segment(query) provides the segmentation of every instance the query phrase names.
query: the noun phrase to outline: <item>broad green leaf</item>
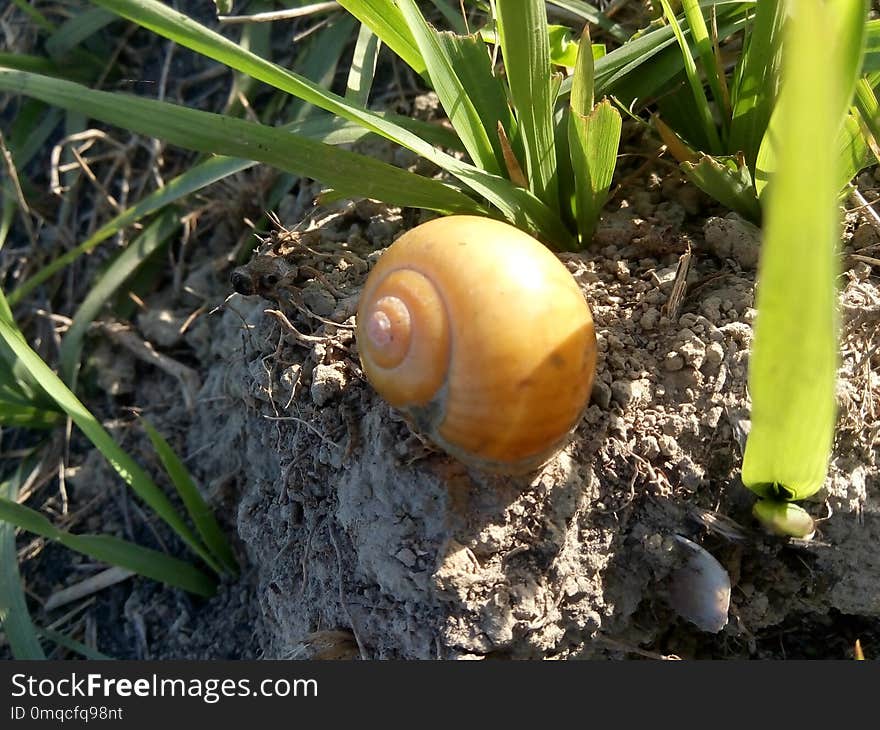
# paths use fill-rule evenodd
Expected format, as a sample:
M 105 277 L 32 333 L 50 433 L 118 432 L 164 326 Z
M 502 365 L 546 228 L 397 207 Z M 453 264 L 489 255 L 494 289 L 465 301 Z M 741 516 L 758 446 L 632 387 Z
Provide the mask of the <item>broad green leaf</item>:
M 857 82 L 854 102 L 854 106 L 863 127 L 863 131 L 876 159 L 880 162 L 880 106 L 869 78 L 862 78 Z
M 417 135 L 377 114 L 351 104 L 341 97 L 325 90 L 297 74 L 249 53 L 224 37 L 205 28 L 187 16 L 171 9 L 156 0 L 94 0 L 92 1 L 206 56 L 252 76 L 330 112 L 360 124 L 367 129 L 403 146 L 446 170 L 492 204 L 513 224 L 540 237 L 552 245 L 564 248 L 573 246 L 571 236 L 554 212 L 537 198 L 503 178 L 486 172 L 437 149 Z M 370 176 L 361 172 L 353 177 L 361 186 L 370 181 Z M 438 210 L 436 199 L 434 204 L 422 205 L 411 202 L 397 204 Z M 336 184 L 328 176 L 314 176 L 323 179 L 338 190 L 344 190 L 346 185 Z M 480 207 L 463 196 L 473 212 L 482 212 Z M 421 178 L 413 176 L 408 179 L 412 187 Z M 461 198 L 455 198 L 458 206 L 466 206 Z M 353 184 L 348 177 L 338 182 Z M 383 35 L 371 25 L 374 31 L 387 42 Z M 280 167 L 279 163 L 265 160 Z M 367 165 L 360 156 L 362 166 Z
M 757 315 L 748 379 L 752 400 L 751 429 L 744 452 L 742 481 L 762 498 L 803 499 L 818 491 L 824 480 L 831 451 L 836 414 L 835 389 L 838 358 L 836 280 L 840 224 L 838 206 L 838 158 L 828 141 L 838 136 L 858 73 L 867 5 L 863 0 L 838 0 L 832 3 L 800 1 L 792 5 L 783 54 L 783 82 L 777 110 L 779 128 L 787 132 L 775 142 L 777 164 L 771 187 L 761 200 L 765 207 L 765 225 L 756 295 Z M 814 49 L 823 46 L 826 52 L 818 55 Z
M 784 2 L 780 0 L 766 0 L 757 4 L 755 19 L 749 28 L 732 93 L 733 112 L 728 146 L 731 152 L 742 152 L 750 169 L 754 172 L 761 143 L 768 126 L 778 93 L 781 53 L 782 30 L 784 15 Z
M 62 340 L 59 356 L 59 367 L 63 380 L 69 384 L 75 383 L 84 338 L 90 326 L 108 300 L 129 278 L 144 261 L 168 242 L 172 235 L 177 232 L 181 225 L 178 213 L 172 209 L 167 209 L 121 252 L 109 267 L 91 287 L 73 317 L 73 321 Z
M 621 116 L 607 99 L 599 103 L 587 117 L 572 110 L 569 120 L 569 145 L 576 192 L 576 215 L 582 244 L 586 245 L 592 237 L 602 209 L 606 201 L 615 168 L 622 123 Z
M 548 25 L 549 55 L 551 64 L 558 66 L 573 67 L 576 63 L 578 52 L 578 42 L 571 39 L 572 33 L 570 28 L 564 26 Z
M 434 89 L 451 123 L 472 159 L 480 168 L 494 174 L 500 174 L 502 167 L 490 140 L 489 135 L 472 100 L 456 73 L 452 59 L 446 52 L 446 47 L 440 40 L 436 31 L 428 25 L 414 0 L 397 0 L 397 4 L 425 62 Z
M 171 479 L 184 504 L 197 532 L 207 547 L 229 573 L 238 574 L 237 562 L 231 548 L 210 507 L 202 496 L 186 467 L 162 435 L 145 419 L 141 417 L 141 422 L 168 475 Z
M 756 222 L 761 220 L 761 211 L 750 172 L 742 159 L 733 157 L 714 157 L 701 154 L 696 162 L 684 162 L 680 165 L 686 176 L 701 189 L 723 205 L 739 213 L 750 220 Z
M 18 568 L 18 555 L 15 538 L 15 527 L 7 522 L 0 522 L 0 623 L 6 635 L 13 657 L 19 660 L 32 659 L 45 659 L 45 655 L 39 642 L 27 605 Z M 0 498 L 15 502 L 25 473 L 22 462 L 10 478 L 0 483 Z
M 0 316 L 0 339 L 14 354 L 30 374 L 67 414 L 138 496 L 179 535 L 181 539 L 213 569 L 220 573 L 220 568 L 209 552 L 205 549 L 177 513 L 173 505 L 143 470 L 114 440 L 98 421 L 64 383 L 29 346 L 12 321 L 4 316 Z M 0 289 L 0 312 L 9 309 L 5 297 Z
M 97 560 L 128 569 L 146 577 L 207 597 L 214 595 L 216 588 L 215 581 L 188 563 L 151 549 L 145 548 L 109 535 L 75 535 L 55 527 L 48 519 L 38 512 L 6 498 L 0 497 L 0 519 L 27 531 L 58 542 L 68 548 Z
M 553 117 L 553 104 L 555 97 L 551 90 L 551 78 L 547 27 L 546 6 L 544 0 L 497 0 L 496 7 L 498 31 L 510 96 L 524 153 L 525 170 L 531 191 L 546 204 L 554 208 L 558 207 L 558 184 L 555 153 Z

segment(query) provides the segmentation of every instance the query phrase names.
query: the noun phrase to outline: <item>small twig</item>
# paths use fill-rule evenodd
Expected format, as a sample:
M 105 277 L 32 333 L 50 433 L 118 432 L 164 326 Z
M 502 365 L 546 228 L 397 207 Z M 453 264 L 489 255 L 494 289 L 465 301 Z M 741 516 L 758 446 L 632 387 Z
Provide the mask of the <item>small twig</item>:
M 305 6 L 284 10 L 260 13 L 244 16 L 218 16 L 218 21 L 222 24 L 237 24 L 271 22 L 277 20 L 288 20 L 320 13 L 338 10 L 340 6 L 336 0 L 330 0 L 326 2 L 320 2 Z
M 56 592 L 47 599 L 44 607 L 46 611 L 50 611 L 63 605 L 67 604 L 116 584 L 135 574 L 133 571 L 118 567 L 112 567 L 71 586 Z

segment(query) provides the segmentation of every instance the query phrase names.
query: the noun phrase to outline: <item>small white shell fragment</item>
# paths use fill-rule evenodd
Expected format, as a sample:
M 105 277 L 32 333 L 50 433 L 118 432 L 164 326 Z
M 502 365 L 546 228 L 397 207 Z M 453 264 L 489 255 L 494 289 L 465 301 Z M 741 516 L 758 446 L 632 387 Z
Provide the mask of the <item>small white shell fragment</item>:
M 680 616 L 693 624 L 703 631 L 714 633 L 721 631 L 727 623 L 730 600 L 730 580 L 727 572 L 711 554 L 698 545 L 676 534 L 674 537 L 679 547 L 679 565 L 671 574 L 668 599 L 671 606 Z

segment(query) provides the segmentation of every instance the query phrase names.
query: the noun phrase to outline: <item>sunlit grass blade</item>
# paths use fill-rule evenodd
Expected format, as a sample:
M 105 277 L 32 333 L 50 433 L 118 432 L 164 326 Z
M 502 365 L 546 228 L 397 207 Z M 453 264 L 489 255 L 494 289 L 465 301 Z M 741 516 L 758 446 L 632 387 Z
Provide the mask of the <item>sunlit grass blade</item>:
M 179 216 L 173 209 L 167 209 L 133 241 L 122 252 L 92 286 L 74 315 L 72 323 L 62 339 L 59 357 L 59 368 L 63 380 L 69 384 L 74 384 L 84 338 L 88 329 L 110 297 L 121 287 L 144 261 L 167 243 L 172 235 L 181 227 Z
M 418 74 L 423 76 L 427 75 L 427 67 L 416 42 L 400 10 L 392 0 L 339 0 L 339 4 L 375 33 L 390 49 Z
M 457 75 L 451 58 L 446 52 L 446 46 L 440 42 L 437 31 L 430 27 L 419 10 L 414 0 L 398 0 L 397 4 L 426 64 L 432 85 L 451 123 L 472 159 L 479 167 L 493 174 L 500 174 L 502 168 L 500 159 L 492 145 L 489 135 L 471 97 L 467 92 Z M 490 129 L 494 131 L 496 120 L 492 120 Z
M 481 212 L 480 206 L 462 193 L 438 181 L 420 176 L 368 157 L 290 134 L 282 130 L 235 118 L 218 115 L 144 98 L 91 90 L 69 82 L 42 76 L 0 69 L 0 89 L 32 96 L 139 133 L 164 139 L 170 143 L 197 150 L 262 161 L 293 173 L 322 180 L 354 197 L 372 197 L 397 205 L 427 208 L 444 212 Z
M 49 367 L 29 346 L 10 318 L 3 314 L 8 308 L 5 297 L 0 290 L 0 338 L 30 375 L 67 414 L 82 432 L 105 457 L 125 482 L 161 518 L 171 527 L 188 546 L 217 572 L 221 571 L 220 567 L 180 517 L 172 504 L 146 473 L 113 439 L 100 423 Z
M 27 531 L 58 542 L 68 548 L 97 560 L 128 569 L 138 574 L 202 596 L 213 596 L 216 590 L 216 584 L 214 580 L 191 565 L 161 552 L 146 548 L 112 536 L 87 534 L 75 535 L 57 528 L 44 516 L 36 511 L 5 498 L 0 498 L 0 519 Z
M 571 236 L 554 212 L 537 198 L 503 178 L 486 172 L 434 147 L 423 138 L 378 114 L 352 104 L 295 73 L 247 52 L 222 36 L 202 26 L 187 16 L 171 9 L 156 0 L 94 0 L 92 1 L 206 56 L 250 75 L 332 113 L 354 122 L 416 153 L 450 173 L 497 208 L 508 221 L 558 247 L 567 248 L 573 245 Z M 456 209 L 442 210 L 436 199 L 444 192 L 434 187 L 433 203 L 395 202 L 399 205 L 426 208 L 443 212 L 487 212 L 463 195 L 455 199 Z M 327 175 L 310 175 L 328 183 L 339 192 L 346 192 L 346 182 L 353 180 L 362 188 L 372 182 L 369 170 L 362 170 L 350 176 L 339 176 L 339 185 Z M 385 196 L 351 192 L 350 196 L 362 197 L 366 195 L 394 203 Z M 417 176 L 410 176 L 410 188 L 427 181 Z M 381 164 L 373 160 L 363 163 L 364 157 L 358 157 L 362 167 Z M 283 164 L 267 159 L 268 163 L 284 169 Z
M 775 116 L 786 134 L 775 141 L 777 168 L 764 200 L 765 224 L 756 297 L 757 312 L 749 375 L 752 409 L 751 430 L 746 444 L 742 473 L 743 483 L 760 496 L 786 500 L 807 498 L 820 488 L 826 475 L 835 424 L 835 388 L 838 357 L 836 289 L 837 255 L 840 233 L 837 157 L 830 143 L 838 134 L 851 98 L 859 67 L 867 5 L 863 0 L 839 0 L 832 4 L 800 0 L 792 5 L 783 58 L 783 84 Z M 816 54 L 817 47 L 825 47 L 826 53 Z
M 345 97 L 350 102 L 366 108 L 372 86 L 381 42 L 379 38 L 367 25 L 361 24 L 348 74 Z
M 46 659 L 41 646 L 27 606 L 18 566 L 18 555 L 15 538 L 15 526 L 7 522 L 0 522 L 0 623 L 6 635 L 13 657 L 20 660 L 29 659 Z M 13 502 L 17 500 L 24 473 L 21 463 L 9 479 L 0 483 L 0 498 Z
M 706 193 L 723 205 L 755 222 L 761 221 L 761 209 L 757 198 L 753 179 L 743 160 L 735 157 L 714 157 L 701 154 L 695 162 L 686 161 L 681 164 L 682 169 L 690 180 Z
M 867 77 L 859 79 L 856 85 L 856 90 L 854 98 L 854 107 L 867 142 L 876 159 L 880 162 L 880 104 L 873 88 L 880 80 L 880 74 L 875 73 Z
M 498 32 L 510 97 L 517 123 L 517 134 L 524 151 L 525 170 L 531 191 L 542 201 L 553 208 L 558 208 L 558 185 L 554 139 L 553 104 L 555 97 L 551 90 L 551 75 L 546 10 L 544 0 L 497 0 L 496 7 Z
M 549 4 L 559 7 L 579 17 L 587 22 L 596 24 L 610 35 L 620 42 L 626 41 L 630 35 L 626 29 L 609 18 L 596 7 L 582 0 L 548 0 Z
M 754 172 L 761 143 L 769 124 L 778 93 L 781 51 L 782 27 L 785 13 L 783 0 L 765 0 L 757 4 L 755 18 L 749 29 L 732 92 L 733 113 L 729 138 L 729 148 L 735 152 L 742 152 L 750 169 Z
M 729 98 L 722 87 L 724 71 L 719 65 L 702 11 L 698 0 L 682 0 L 682 6 L 691 34 L 692 41 L 696 48 L 702 67 L 703 73 L 710 88 L 720 117 L 723 132 L 722 136 L 726 136 L 730 121 L 730 110 L 724 103 Z
M 478 36 L 461 36 L 448 32 L 437 33 L 437 38 L 450 61 L 456 75 L 467 98 L 471 99 L 480 121 L 488 136 L 499 165 L 505 158 L 503 145 L 496 132 L 499 122 L 503 128 L 519 161 L 522 151 L 521 145 L 514 145 L 511 138 L 515 133 L 515 123 L 510 108 L 504 86 L 492 68 L 489 52 L 484 42 Z
M 660 0 L 666 17 L 674 33 L 680 49 L 685 72 L 709 145 L 709 152 L 719 155 L 722 151 L 722 145 L 702 83 L 687 40 L 667 0 Z
M 184 504 L 197 532 L 206 546 L 224 567 L 232 574 L 237 574 L 238 570 L 237 562 L 230 546 L 211 509 L 202 496 L 186 467 L 165 439 L 146 419 L 142 418 L 141 422 L 166 471 L 173 483 Z
M 255 161 L 221 156 L 216 156 L 197 164 L 107 222 L 79 245 L 55 257 L 45 266 L 9 293 L 8 300 L 14 306 L 41 284 L 70 264 L 80 256 L 89 252 L 124 228 L 199 190 L 255 165 Z M 347 121 L 324 116 L 299 122 L 283 127 L 293 133 L 329 144 L 349 144 L 357 141 L 370 133 L 362 127 Z

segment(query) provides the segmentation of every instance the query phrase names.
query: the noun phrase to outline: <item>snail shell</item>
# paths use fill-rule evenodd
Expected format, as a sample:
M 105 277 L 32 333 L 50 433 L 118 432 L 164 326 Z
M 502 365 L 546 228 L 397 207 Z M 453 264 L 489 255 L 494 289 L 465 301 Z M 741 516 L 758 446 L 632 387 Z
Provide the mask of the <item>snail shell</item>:
M 358 309 L 356 334 L 363 370 L 376 391 L 443 449 L 468 465 L 494 472 L 521 473 L 537 468 L 565 443 L 588 403 L 595 371 L 596 343 L 592 314 L 577 283 L 557 257 L 529 235 L 505 223 L 475 216 L 451 216 L 427 222 L 405 233 L 380 258 L 366 282 Z

